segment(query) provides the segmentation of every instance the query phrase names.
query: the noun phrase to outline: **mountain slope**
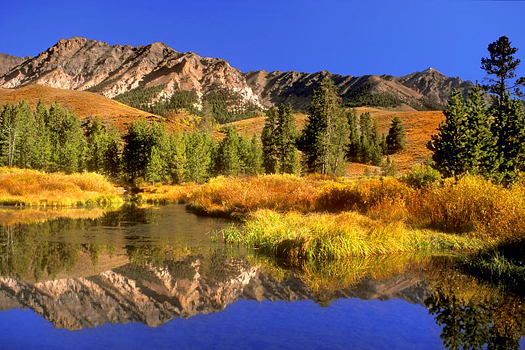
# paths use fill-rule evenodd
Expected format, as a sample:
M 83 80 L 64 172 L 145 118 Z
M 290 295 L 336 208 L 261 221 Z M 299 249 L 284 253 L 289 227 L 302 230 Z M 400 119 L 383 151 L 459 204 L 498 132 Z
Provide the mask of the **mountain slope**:
M 0 76 L 4 75 L 6 73 L 13 68 L 26 60 L 25 58 L 22 58 L 0 53 Z
M 139 118 L 159 119 L 160 117 L 145 112 L 128 106 L 95 93 L 60 89 L 37 85 L 30 85 L 15 89 L 6 89 L 0 88 L 0 106 L 9 103 L 13 104 L 22 100 L 26 101 L 34 108 L 39 100 L 42 100 L 47 106 L 55 102 L 73 111 L 81 119 L 98 115 L 103 122 L 113 123 L 119 131 L 124 131 L 131 122 Z M 180 125 L 174 125 L 168 124 L 172 129 Z
M 221 86 L 237 93 L 243 101 L 259 107 L 291 102 L 296 109 L 305 110 L 308 106 L 313 92 L 325 77 L 333 79 L 345 104 L 352 106 L 366 106 L 394 107 L 400 110 L 433 110 L 443 108 L 453 87 L 465 92 L 472 87 L 472 83 L 458 78 L 449 78 L 432 68 L 400 77 L 386 75 L 344 76 L 324 71 L 313 73 L 256 71 L 243 73 L 224 60 L 217 58 L 202 57 L 192 52 L 181 53 L 158 41 L 146 46 L 112 45 L 99 41 L 76 37 L 69 39 L 62 39 L 50 48 L 34 57 L 25 60 L 6 55 L 0 56 L 0 87 L 11 88 L 35 84 L 70 90 L 89 90 L 111 98 L 134 89 L 162 86 L 157 95 L 152 97 L 150 103 L 170 97 L 178 90 L 195 90 L 200 98 L 215 86 Z
M 200 95 L 215 83 L 226 86 L 239 93 L 248 101 L 258 104 L 258 99 L 247 85 L 241 72 L 229 65 L 226 61 L 215 58 L 202 57 L 192 52 L 180 53 L 162 43 L 153 43 L 149 45 L 136 47 L 117 45 L 111 46 L 103 42 L 76 37 L 71 39 L 63 39 L 47 50 L 15 67 L 0 78 L 0 87 L 10 88 L 33 84 L 38 84 L 58 88 L 74 90 L 88 90 L 100 93 L 110 98 L 138 87 L 149 87 L 164 84 L 168 85 L 160 95 L 169 96 L 177 89 L 188 90 L 195 89 Z
M 463 82 L 458 78 L 449 78 L 432 68 L 430 68 L 422 72 L 418 72 L 402 77 L 368 75 L 359 77 L 337 75 L 324 71 L 315 73 L 283 72 L 278 71 L 269 73 L 265 71 L 257 71 L 245 73 L 246 80 L 254 92 L 260 96 L 262 102 L 266 105 L 273 105 L 283 103 L 291 103 L 295 109 L 306 110 L 310 102 L 313 92 L 324 78 L 329 78 L 333 80 L 344 103 L 352 106 L 369 105 L 384 107 L 397 107 L 402 109 L 423 110 L 430 110 L 443 109 L 453 88 L 457 88 L 465 92 L 474 85 L 469 82 Z

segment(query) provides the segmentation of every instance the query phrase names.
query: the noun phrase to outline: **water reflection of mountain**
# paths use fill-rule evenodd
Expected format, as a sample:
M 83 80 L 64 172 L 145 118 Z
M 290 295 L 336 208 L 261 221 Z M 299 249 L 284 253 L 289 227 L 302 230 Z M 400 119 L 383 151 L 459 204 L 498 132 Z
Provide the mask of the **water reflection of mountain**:
M 251 300 L 291 301 L 317 298 L 302 279 L 293 273 L 288 274 L 284 279 L 278 280 L 265 272 L 264 268 L 252 266 L 240 259 L 225 259 L 222 264 L 212 267 L 197 256 L 172 263 L 161 268 L 148 264 L 140 264 L 130 263 L 90 277 L 69 278 L 37 283 L 20 282 L 12 278 L 0 278 L 0 311 L 15 308 L 30 308 L 50 321 L 55 327 L 73 330 L 99 326 L 107 322 L 114 323 L 140 322 L 155 327 L 177 317 L 186 317 L 220 311 L 241 298 Z M 352 287 L 336 292 L 337 296 L 346 298 L 357 297 L 364 299 L 381 299 L 400 298 L 412 302 L 423 304 L 426 294 L 419 279 L 405 275 L 397 275 L 391 279 L 381 282 L 371 279 L 365 279 Z

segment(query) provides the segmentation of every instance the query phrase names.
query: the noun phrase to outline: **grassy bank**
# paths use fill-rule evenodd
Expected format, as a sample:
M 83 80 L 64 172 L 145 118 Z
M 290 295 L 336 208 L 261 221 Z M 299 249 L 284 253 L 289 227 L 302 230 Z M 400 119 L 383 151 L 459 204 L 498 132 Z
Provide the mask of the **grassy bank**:
M 192 197 L 194 192 L 201 187 L 198 185 L 193 184 L 171 185 L 165 185 L 160 184 L 156 185 L 148 185 L 140 186 L 140 192 L 135 195 L 133 199 L 140 203 L 161 204 L 187 203 Z
M 14 205 L 40 207 L 48 207 L 85 206 L 92 205 L 113 206 L 123 204 L 123 199 L 117 192 L 116 188 L 101 175 L 90 173 L 74 174 L 68 175 L 61 173 L 47 173 L 31 170 L 10 168 L 0 168 L 0 205 Z
M 224 232 L 226 241 L 246 244 L 268 254 L 291 259 L 303 258 L 318 259 L 341 259 L 353 256 L 365 256 L 403 252 L 475 251 L 492 248 L 502 244 L 521 240 L 525 233 L 525 186 L 522 180 L 508 189 L 475 176 L 466 176 L 458 180 L 448 179 L 417 189 L 395 178 L 350 180 L 340 180 L 324 177 L 300 177 L 272 175 L 253 178 L 217 178 L 197 189 L 189 200 L 189 206 L 199 212 L 211 215 L 240 216 L 246 220 L 242 229 L 233 228 Z

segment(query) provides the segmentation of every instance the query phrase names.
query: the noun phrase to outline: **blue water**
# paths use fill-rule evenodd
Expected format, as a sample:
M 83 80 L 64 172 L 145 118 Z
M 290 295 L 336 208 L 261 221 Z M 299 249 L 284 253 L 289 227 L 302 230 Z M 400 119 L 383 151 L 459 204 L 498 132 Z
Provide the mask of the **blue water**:
M 150 328 L 142 324 L 111 325 L 107 324 L 100 327 L 78 331 L 57 330 L 47 320 L 31 311 L 18 309 L 0 312 L 0 347 L 7 349 L 350 349 L 441 349 L 440 329 L 425 307 L 398 300 L 381 301 L 377 300 L 367 301 L 356 299 L 340 299 L 323 308 L 311 301 L 283 302 L 261 302 L 241 300 L 227 307 L 224 311 L 205 315 L 198 315 L 188 319 L 174 319 L 156 328 Z

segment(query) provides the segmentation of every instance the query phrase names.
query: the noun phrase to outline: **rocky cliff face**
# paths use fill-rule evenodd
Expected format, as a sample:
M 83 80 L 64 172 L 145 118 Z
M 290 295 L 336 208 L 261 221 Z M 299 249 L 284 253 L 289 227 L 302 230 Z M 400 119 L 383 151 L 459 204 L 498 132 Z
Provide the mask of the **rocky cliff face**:
M 292 273 L 281 281 L 277 281 L 260 268 L 251 266 L 241 261 L 233 260 L 221 265 L 221 273 L 217 271 L 202 271 L 200 259 L 196 258 L 167 268 L 129 264 L 91 277 L 63 279 L 32 284 L 19 281 L 12 278 L 0 278 L 0 311 L 15 308 L 29 308 L 48 319 L 55 327 L 76 330 L 99 326 L 105 323 L 119 323 L 140 322 L 152 327 L 158 326 L 176 317 L 186 317 L 220 311 L 240 299 L 257 300 L 279 300 L 292 301 L 316 298 L 310 289 Z M 401 298 L 413 303 L 422 303 L 427 295 L 419 279 L 403 275 L 399 275 L 387 281 L 378 281 L 371 279 L 365 279 L 351 288 L 335 292 L 335 297 L 340 298 L 384 299 Z
M 259 104 L 258 97 L 254 95 L 241 72 L 237 69 L 231 67 L 226 61 L 216 58 L 203 57 L 191 52 L 181 53 L 161 43 L 153 43 L 149 45 L 136 47 L 117 45 L 111 46 L 103 42 L 76 37 L 71 39 L 63 39 L 47 50 L 15 67 L 0 77 L 0 87 L 11 88 L 32 84 L 38 84 L 58 88 L 74 90 L 88 90 L 100 93 L 110 98 L 138 87 L 148 87 L 166 84 L 166 88 L 160 94 L 168 98 L 176 89 L 190 90 L 195 89 L 200 95 L 214 83 L 229 87 L 254 104 Z
M 328 77 L 334 80 L 344 101 L 348 102 L 357 101 L 364 96 L 374 95 L 383 98 L 387 97 L 400 105 L 418 110 L 443 108 L 453 88 L 458 88 L 465 92 L 472 87 L 472 83 L 462 81 L 458 78 L 449 78 L 431 68 L 402 77 L 368 75 L 359 77 L 338 75 L 323 71 L 315 73 L 257 71 L 244 73 L 230 66 L 228 62 L 217 58 L 202 57 L 192 52 L 181 53 L 161 43 L 156 42 L 149 45 L 136 47 L 117 45 L 111 46 L 104 42 L 77 37 L 69 39 L 62 39 L 52 47 L 33 58 L 22 59 L 6 55 L 0 55 L 0 87 L 13 88 L 31 84 L 39 84 L 57 88 L 75 90 L 87 90 L 100 93 L 111 98 L 139 87 L 165 86 L 156 98 L 170 97 L 177 89 L 188 90 L 195 89 L 201 97 L 215 83 L 239 93 L 245 101 L 258 106 L 269 106 L 281 103 L 290 103 L 297 109 L 307 109 L 313 92 L 324 78 Z

